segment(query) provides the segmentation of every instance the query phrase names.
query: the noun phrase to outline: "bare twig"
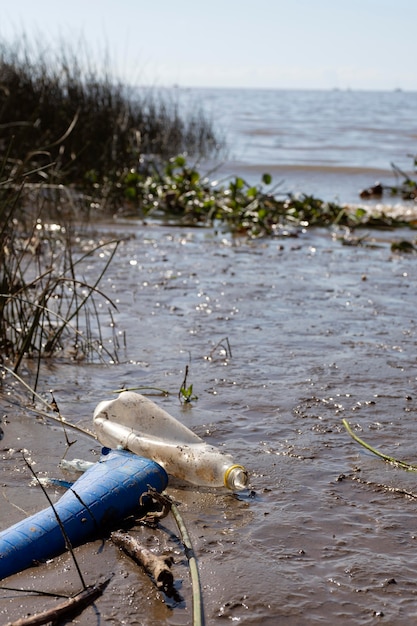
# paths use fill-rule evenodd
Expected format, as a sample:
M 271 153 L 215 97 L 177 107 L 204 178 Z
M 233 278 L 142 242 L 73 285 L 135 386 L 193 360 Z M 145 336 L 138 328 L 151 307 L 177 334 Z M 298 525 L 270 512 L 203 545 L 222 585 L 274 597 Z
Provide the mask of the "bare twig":
M 40 613 L 8 623 L 4 626 L 38 626 L 66 618 L 78 614 L 83 611 L 86 607 L 95 602 L 96 599 L 101 596 L 110 581 L 110 577 L 101 583 L 84 588 L 81 592 L 52 608 Z
M 228 337 L 227 336 L 223 338 L 212 348 L 212 349 L 209 354 L 208 359 L 210 360 L 212 359 L 214 354 L 218 349 L 222 348 L 225 352 L 226 358 L 232 358 L 232 353 L 231 348 Z
M 51 507 L 64 538 L 66 546 L 69 551 L 71 555 L 73 560 L 82 585 L 85 591 L 87 588 L 82 573 L 77 561 L 69 538 L 65 528 L 58 514 L 52 501 L 38 477 L 36 473 L 33 469 L 30 463 L 27 459 L 23 453 L 23 458 L 27 466 L 35 479 L 38 483 L 41 488 Z
M 60 413 L 56 416 L 40 410 L 35 407 L 26 407 L 26 409 L 39 415 L 47 419 L 57 422 L 63 427 L 70 428 L 89 437 L 89 438 L 96 439 L 95 434 L 81 427 L 71 423 Z M 39 394 L 15 372 L 3 364 L 0 367 L 16 378 L 25 388 L 31 392 L 33 398 L 37 398 L 41 402 L 49 409 L 55 410 L 54 409 L 53 405 L 47 401 Z

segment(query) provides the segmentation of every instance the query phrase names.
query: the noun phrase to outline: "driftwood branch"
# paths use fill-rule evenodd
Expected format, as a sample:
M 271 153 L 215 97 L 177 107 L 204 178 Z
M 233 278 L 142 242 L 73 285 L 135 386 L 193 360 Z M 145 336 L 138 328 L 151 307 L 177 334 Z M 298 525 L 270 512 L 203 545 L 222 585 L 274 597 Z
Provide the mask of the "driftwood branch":
M 111 539 L 115 545 L 119 547 L 137 563 L 143 567 L 147 573 L 151 575 L 154 580 L 157 587 L 165 591 L 172 589 L 174 580 L 171 568 L 173 561 L 172 557 L 165 557 L 157 555 L 142 546 L 135 538 L 128 534 L 118 531 L 111 533 Z
M 73 616 L 78 614 L 83 611 L 86 607 L 95 602 L 96 599 L 101 596 L 110 581 L 110 578 L 99 584 L 87 587 L 79 593 L 52 608 L 40 613 L 6 624 L 6 626 L 38 626 Z

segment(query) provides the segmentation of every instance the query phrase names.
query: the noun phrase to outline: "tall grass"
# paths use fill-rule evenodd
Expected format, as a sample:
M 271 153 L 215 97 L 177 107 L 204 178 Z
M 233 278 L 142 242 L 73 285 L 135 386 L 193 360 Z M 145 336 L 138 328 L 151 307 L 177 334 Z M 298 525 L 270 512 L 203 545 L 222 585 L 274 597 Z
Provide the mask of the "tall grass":
M 181 152 L 205 157 L 216 151 L 221 143 L 208 120 L 199 109 L 182 117 L 178 104 L 173 98 L 169 100 L 157 90 L 135 90 L 114 78 L 107 69 L 110 64 L 103 58 L 103 68 L 98 69 L 91 64 L 88 48 L 75 49 L 63 42 L 56 50 L 44 50 L 40 44 L 31 43 L 23 36 L 13 43 L 0 44 L 0 155 L 6 156 L 5 165 L 9 178 L 14 178 L 21 173 L 23 165 L 35 172 L 26 178 L 27 182 L 70 185 L 112 198 L 117 195 L 121 179 L 131 170 L 145 169 L 149 156 L 165 160 Z M 52 168 L 40 172 L 39 167 L 54 163 Z
M 220 145 L 210 123 L 199 110 L 183 118 L 175 101 L 168 101 L 152 90 L 136 91 L 113 78 L 108 70 L 108 60 L 104 57 L 102 69 L 92 66 L 88 49 L 62 44 L 52 51 L 21 36 L 13 43 L 0 43 L 0 359 L 7 360 L 16 373 L 28 357 L 36 359 L 38 370 L 43 357 L 61 355 L 75 360 L 97 356 L 117 360 L 117 339 L 112 337 L 112 353 L 106 351 L 100 312 L 108 306 L 110 318 L 113 304 L 100 290 L 99 283 L 110 263 L 118 243 L 109 241 L 106 260 L 96 262 L 96 276 L 88 284 L 83 277 L 83 267 L 87 256 L 102 256 L 101 244 L 82 250 L 76 245 L 72 232 L 71 219 L 85 218 L 86 210 L 96 212 L 120 206 L 126 199 L 126 180 L 132 172 L 145 179 L 151 169 L 181 151 L 201 156 L 212 154 Z
M 103 316 L 98 311 L 116 307 L 99 288 L 99 284 L 112 259 L 117 247 L 118 241 L 82 245 L 76 241 L 71 231 L 71 224 L 64 225 L 46 222 L 39 216 L 28 217 L 16 208 L 16 199 L 4 193 L 0 203 L 0 349 L 2 360 L 10 363 L 15 372 L 19 370 L 24 359 L 30 358 L 35 360 L 39 371 L 41 359 L 51 356 L 60 356 L 72 360 L 96 358 L 117 361 L 117 346 L 113 343 L 111 352 L 107 347 L 102 335 Z M 86 261 L 93 256 L 97 256 L 95 276 L 87 282 L 83 277 Z M 104 247 L 106 251 L 103 261 L 97 260 Z
M 118 242 L 92 244 L 77 240 L 73 234 L 73 222 L 67 219 L 69 206 L 76 210 L 72 195 L 65 202 L 59 201 L 60 187 L 33 185 L 26 181 L 32 176 L 41 176 L 47 169 L 25 170 L 28 166 L 23 159 L 12 177 L 6 167 L 7 155 L 0 170 L 0 361 L 9 365 L 17 374 L 25 358 L 29 358 L 35 361 L 36 380 L 39 374 L 42 358 L 53 356 L 59 356 L 76 361 L 83 359 L 104 358 L 108 361 L 117 361 L 117 346 L 114 340 L 111 351 L 106 346 L 102 333 L 103 316 L 98 312 L 106 308 L 115 308 L 113 303 L 99 288 L 100 280 L 107 269 L 116 250 Z M 95 262 L 96 269 L 95 276 L 88 282 L 83 278 L 85 262 L 92 256 L 105 257 Z M 47 219 L 52 216 L 50 204 L 54 205 L 54 215 L 59 217 L 59 223 Z M 28 189 L 30 194 L 22 204 L 21 199 Z M 102 255 L 103 247 L 107 247 L 107 253 Z

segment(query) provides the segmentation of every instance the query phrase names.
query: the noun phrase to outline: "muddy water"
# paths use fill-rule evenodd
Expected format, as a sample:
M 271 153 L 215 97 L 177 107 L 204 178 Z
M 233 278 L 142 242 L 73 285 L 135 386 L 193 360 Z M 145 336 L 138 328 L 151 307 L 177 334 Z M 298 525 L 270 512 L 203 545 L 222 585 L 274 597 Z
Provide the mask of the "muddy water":
M 271 241 L 237 242 L 210 231 L 121 224 L 110 227 L 113 235 L 128 235 L 100 287 L 118 304 L 114 328 L 105 327 L 106 309 L 103 305 L 103 331 L 109 348 L 117 336 L 119 364 L 55 363 L 44 369 L 38 389 L 46 398 L 51 388 L 63 414 L 71 421 L 90 428 L 94 406 L 118 387 L 148 385 L 167 389 L 171 395 L 154 399 L 212 444 L 222 447 L 251 471 L 251 491 L 238 494 L 198 489 L 172 482 L 168 490 L 181 510 L 198 557 L 206 624 L 410 624 L 417 615 L 417 474 L 390 467 L 350 439 L 340 421 L 345 417 L 361 437 L 384 452 L 411 462 L 416 461 L 417 368 L 416 257 L 392 254 L 388 239 L 412 236 L 408 232 L 370 233 L 369 246 L 344 246 L 327 231 L 313 231 Z M 175 524 L 169 517 L 159 530 L 137 529 L 145 544 L 174 555 L 178 599 L 161 597 L 147 577 L 107 542 L 96 541 L 75 550 L 87 584 L 113 574 L 104 596 L 73 622 L 77 624 L 192 624 L 192 602 L 189 574 Z M 46 505 L 40 489 L 32 486 L 19 450 L 26 447 L 40 476 L 67 477 L 57 466 L 67 448 L 62 430 L 35 417 L 21 406 L 22 390 L 7 383 L 1 399 L 2 427 L 0 528 L 5 527 Z M 66 555 L 3 581 L 10 587 L 72 593 L 81 587 L 71 558 Z M 1 624 L 47 605 L 52 600 L 15 591 L 0 591 L 0 620 Z M 69 433 L 73 442 L 66 458 L 96 459 L 100 446 L 80 433 Z M 187 364 L 197 402 L 181 407 L 177 395 Z M 59 496 L 58 488 L 49 489 L 52 499 Z M 94 270 L 94 260 L 85 275 Z

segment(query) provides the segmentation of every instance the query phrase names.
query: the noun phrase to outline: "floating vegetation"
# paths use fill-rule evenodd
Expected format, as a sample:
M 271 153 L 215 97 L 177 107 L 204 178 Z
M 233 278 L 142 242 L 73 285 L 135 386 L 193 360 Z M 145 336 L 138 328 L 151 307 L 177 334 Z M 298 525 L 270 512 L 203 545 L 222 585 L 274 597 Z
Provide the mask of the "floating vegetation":
M 412 178 L 409 174 L 405 172 L 395 164 L 391 162 L 391 167 L 398 180 L 398 183 L 394 185 L 385 185 L 377 181 L 373 186 L 363 190 L 359 195 L 363 199 L 379 199 L 388 194 L 392 196 L 399 196 L 404 200 L 417 200 L 417 181 Z M 417 173 L 417 156 L 413 156 L 413 172 L 415 176 Z
M 225 185 L 220 185 L 206 177 L 202 177 L 197 169 L 188 163 L 185 155 L 176 155 L 162 169 L 154 162 L 151 175 L 132 170 L 122 182 L 126 204 L 119 212 L 119 216 L 124 216 L 161 219 L 177 224 L 197 226 L 215 226 L 224 228 L 236 235 L 245 235 L 253 238 L 279 235 L 290 227 L 296 228 L 342 226 L 351 229 L 362 227 L 378 228 L 413 227 L 413 222 L 387 215 L 382 211 L 378 214 L 372 214 L 363 207 L 343 206 L 333 202 L 326 202 L 312 195 L 279 193 L 272 185 L 272 177 L 265 172 L 258 185 L 250 185 L 242 177 L 235 177 Z
M 178 395 L 180 402 L 184 402 L 186 404 L 190 404 L 194 401 L 198 400 L 198 396 L 193 393 L 193 384 L 187 385 L 187 381 L 189 372 L 189 368 L 188 363 L 185 368 L 185 372 L 183 381 L 179 390 Z
M 417 253 L 417 249 L 415 245 L 411 242 L 407 240 L 402 240 L 400 241 L 392 242 L 391 246 L 391 250 L 394 252 L 415 253 L 416 251 Z
M 91 214 L 95 218 L 112 214 L 125 217 L 159 219 L 182 225 L 220 227 L 236 235 L 251 237 L 267 237 L 282 234 L 283 230 L 316 227 L 342 226 L 351 229 L 363 227 L 388 228 L 417 225 L 417 221 L 387 214 L 383 208 L 373 212 L 362 206 L 351 207 L 324 201 L 308 193 L 296 195 L 283 192 L 267 172 L 255 186 L 236 176 L 223 185 L 200 173 L 197 164 L 202 157 L 216 157 L 226 146 L 214 128 L 213 124 L 197 106 L 183 115 L 177 102 L 160 90 L 133 89 L 112 77 L 108 58 L 101 69 L 94 66 L 90 52 L 84 43 L 75 48 L 62 43 L 58 50 L 46 50 L 40 45 L 32 45 L 23 34 L 13 43 L 0 44 L 0 126 L 2 133 L 0 144 L 0 192 L 15 194 L 12 204 L 29 207 L 36 213 L 40 205 L 43 219 L 46 207 L 60 218 L 70 212 L 76 220 Z M 390 191 L 391 195 L 397 193 L 408 200 L 415 197 L 417 182 L 393 165 L 402 182 Z M 389 189 L 379 183 L 363 193 L 364 198 L 380 197 Z
M 210 123 L 198 109 L 183 120 L 175 103 L 169 104 L 150 90 L 141 96 L 113 79 L 107 70 L 98 71 L 87 62 L 88 50 L 80 55 L 63 44 L 58 54 L 34 50 L 23 36 L 16 45 L 0 44 L 0 126 L 2 133 L 0 144 L 0 347 L 4 356 L 18 372 L 24 357 L 39 358 L 59 354 L 77 360 L 97 355 L 117 362 L 117 336 L 112 337 L 114 351 L 108 352 L 103 339 L 99 309 L 105 301 L 110 316 L 114 305 L 99 288 L 99 284 L 117 248 L 117 241 L 97 244 L 85 252 L 75 248 L 72 225 L 88 216 L 114 216 L 161 220 L 172 224 L 223 229 L 237 236 L 252 238 L 277 236 L 311 227 L 344 227 L 348 233 L 358 228 L 391 228 L 417 225 L 416 220 L 368 211 L 365 207 L 350 207 L 324 201 L 310 194 L 295 195 L 283 192 L 266 172 L 256 186 L 237 176 L 222 184 L 201 174 L 196 164 L 199 157 L 211 155 L 220 149 L 221 143 Z M 95 255 L 105 258 L 96 278 L 90 286 L 81 277 L 84 260 Z M 397 168 L 402 198 L 413 198 L 417 183 Z M 416 242 L 403 241 L 391 243 L 393 253 L 415 253 Z M 195 398 L 192 386 L 183 384 L 182 397 L 187 403 Z M 363 245 L 363 237 L 344 237 L 343 243 Z M 384 193 L 385 186 L 375 185 L 371 195 Z

